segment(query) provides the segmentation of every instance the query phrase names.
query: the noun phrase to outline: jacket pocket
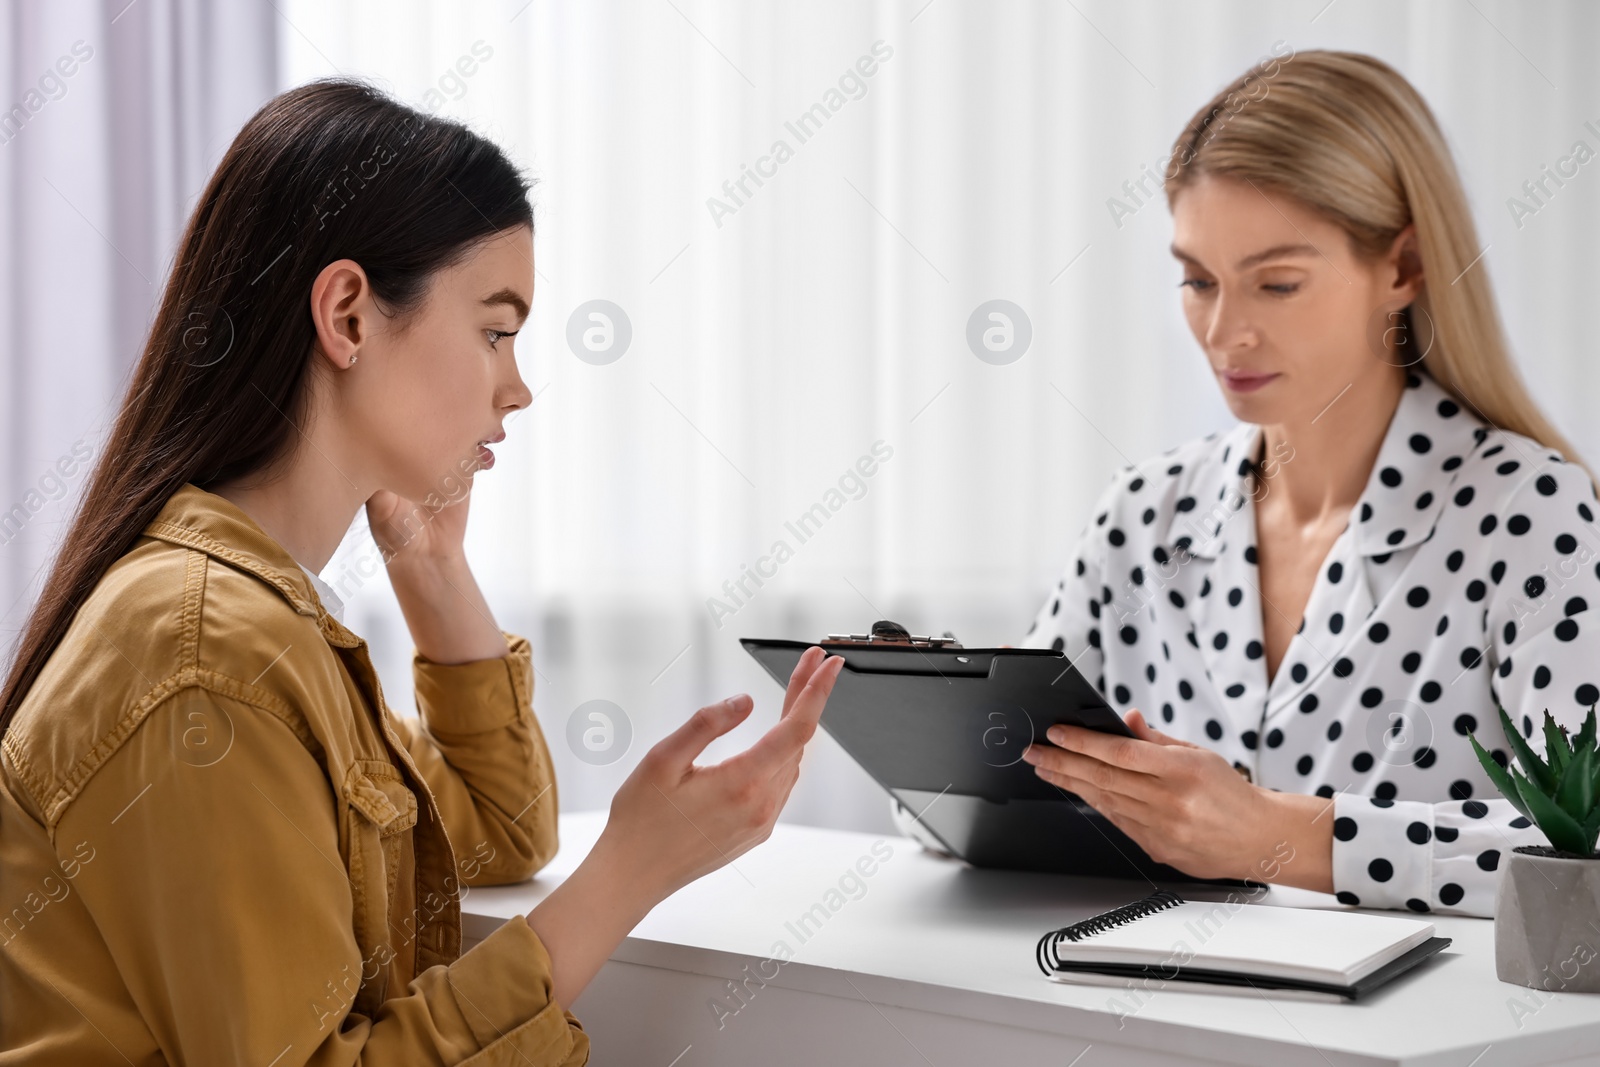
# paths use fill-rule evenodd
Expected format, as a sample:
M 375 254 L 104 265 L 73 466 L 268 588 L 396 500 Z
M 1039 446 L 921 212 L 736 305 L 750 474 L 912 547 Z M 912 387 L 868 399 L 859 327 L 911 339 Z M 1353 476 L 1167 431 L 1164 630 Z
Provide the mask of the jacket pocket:
M 344 790 L 347 801 L 376 827 L 381 837 L 387 838 L 414 827 L 418 817 L 418 806 L 415 795 L 405 784 L 398 769 L 388 762 L 380 760 L 355 760 L 347 772 Z
M 347 770 L 342 792 L 347 805 L 348 867 L 354 906 L 354 931 L 363 955 L 360 992 L 352 1008 L 371 1017 L 386 996 L 387 979 L 394 949 L 391 944 L 390 913 L 403 867 L 403 836 L 417 824 L 419 808 L 415 794 L 405 784 L 398 769 L 384 760 L 355 760 Z

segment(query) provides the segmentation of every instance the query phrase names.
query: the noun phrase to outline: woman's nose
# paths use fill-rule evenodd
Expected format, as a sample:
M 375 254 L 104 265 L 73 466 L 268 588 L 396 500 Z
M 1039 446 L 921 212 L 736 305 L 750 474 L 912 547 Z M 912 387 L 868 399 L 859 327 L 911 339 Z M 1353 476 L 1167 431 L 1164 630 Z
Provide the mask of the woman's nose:
M 1255 330 L 1242 310 L 1236 297 L 1220 291 L 1212 307 L 1210 320 L 1207 326 L 1206 337 L 1207 347 L 1215 351 L 1221 351 L 1250 346 L 1255 343 Z

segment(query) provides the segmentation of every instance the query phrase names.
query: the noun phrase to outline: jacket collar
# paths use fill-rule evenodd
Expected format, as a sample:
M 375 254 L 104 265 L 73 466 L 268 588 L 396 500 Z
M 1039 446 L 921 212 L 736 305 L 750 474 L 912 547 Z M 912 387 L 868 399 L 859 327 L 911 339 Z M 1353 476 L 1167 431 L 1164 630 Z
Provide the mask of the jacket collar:
M 1413 369 L 1390 422 L 1368 482 L 1349 520 L 1356 528 L 1356 550 L 1362 556 L 1378 556 L 1424 542 L 1431 535 L 1462 461 L 1489 435 L 1487 426 L 1426 373 Z M 1262 431 L 1259 425 L 1242 423 L 1227 432 L 1209 437 L 1210 447 L 1182 473 L 1177 497 L 1180 508 L 1187 498 L 1188 510 L 1175 510 L 1164 543 L 1195 556 L 1212 559 L 1225 550 L 1229 539 L 1236 536 L 1254 545 L 1255 530 L 1236 529 L 1232 521 L 1243 510 L 1249 498 L 1259 492 L 1248 472 L 1248 460 L 1259 455 Z M 1264 466 L 1292 463 L 1292 454 L 1258 457 Z
M 192 483 L 186 483 L 174 493 L 144 531 L 145 536 L 195 549 L 256 577 L 282 595 L 297 613 L 327 620 L 322 627 L 334 643 L 348 643 L 334 639 L 350 633 L 322 607 L 305 572 L 281 544 L 274 540 L 239 507 L 224 497 L 201 489 Z

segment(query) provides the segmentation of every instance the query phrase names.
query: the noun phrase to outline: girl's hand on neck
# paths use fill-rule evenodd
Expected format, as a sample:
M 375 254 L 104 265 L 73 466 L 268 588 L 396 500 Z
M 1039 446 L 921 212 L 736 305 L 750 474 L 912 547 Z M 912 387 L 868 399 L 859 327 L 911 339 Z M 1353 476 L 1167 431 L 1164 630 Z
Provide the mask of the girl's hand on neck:
M 419 654 L 435 663 L 460 663 L 505 657 L 510 651 L 502 630 L 498 626 L 467 562 L 463 545 L 471 492 L 440 508 L 418 503 L 382 489 L 366 502 L 371 534 L 383 554 L 390 580 Z
M 440 506 L 438 501 L 414 502 L 384 488 L 374 493 L 365 506 L 372 535 L 387 564 L 399 559 L 408 564 L 437 566 L 452 564 L 464 558 L 464 541 L 470 498 L 470 491 Z

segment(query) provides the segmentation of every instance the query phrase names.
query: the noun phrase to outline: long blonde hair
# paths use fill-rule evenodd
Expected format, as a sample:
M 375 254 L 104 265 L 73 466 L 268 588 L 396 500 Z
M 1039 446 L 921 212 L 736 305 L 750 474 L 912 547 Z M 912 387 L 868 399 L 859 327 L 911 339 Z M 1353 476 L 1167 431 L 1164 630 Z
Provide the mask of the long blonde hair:
M 1422 365 L 1439 384 L 1494 427 L 1525 435 L 1588 470 L 1571 444 L 1534 403 L 1510 357 L 1466 197 L 1443 134 L 1425 100 L 1401 74 L 1373 56 L 1333 51 L 1290 52 L 1280 58 L 1264 58 L 1197 111 L 1175 142 L 1164 175 L 1169 207 L 1178 192 L 1204 175 L 1226 175 L 1289 195 L 1332 220 L 1349 234 L 1357 253 L 1371 258 L 1385 253 L 1404 226 L 1413 222 L 1424 276 L 1423 291 L 1402 315 L 1408 339 L 1428 331 Z

